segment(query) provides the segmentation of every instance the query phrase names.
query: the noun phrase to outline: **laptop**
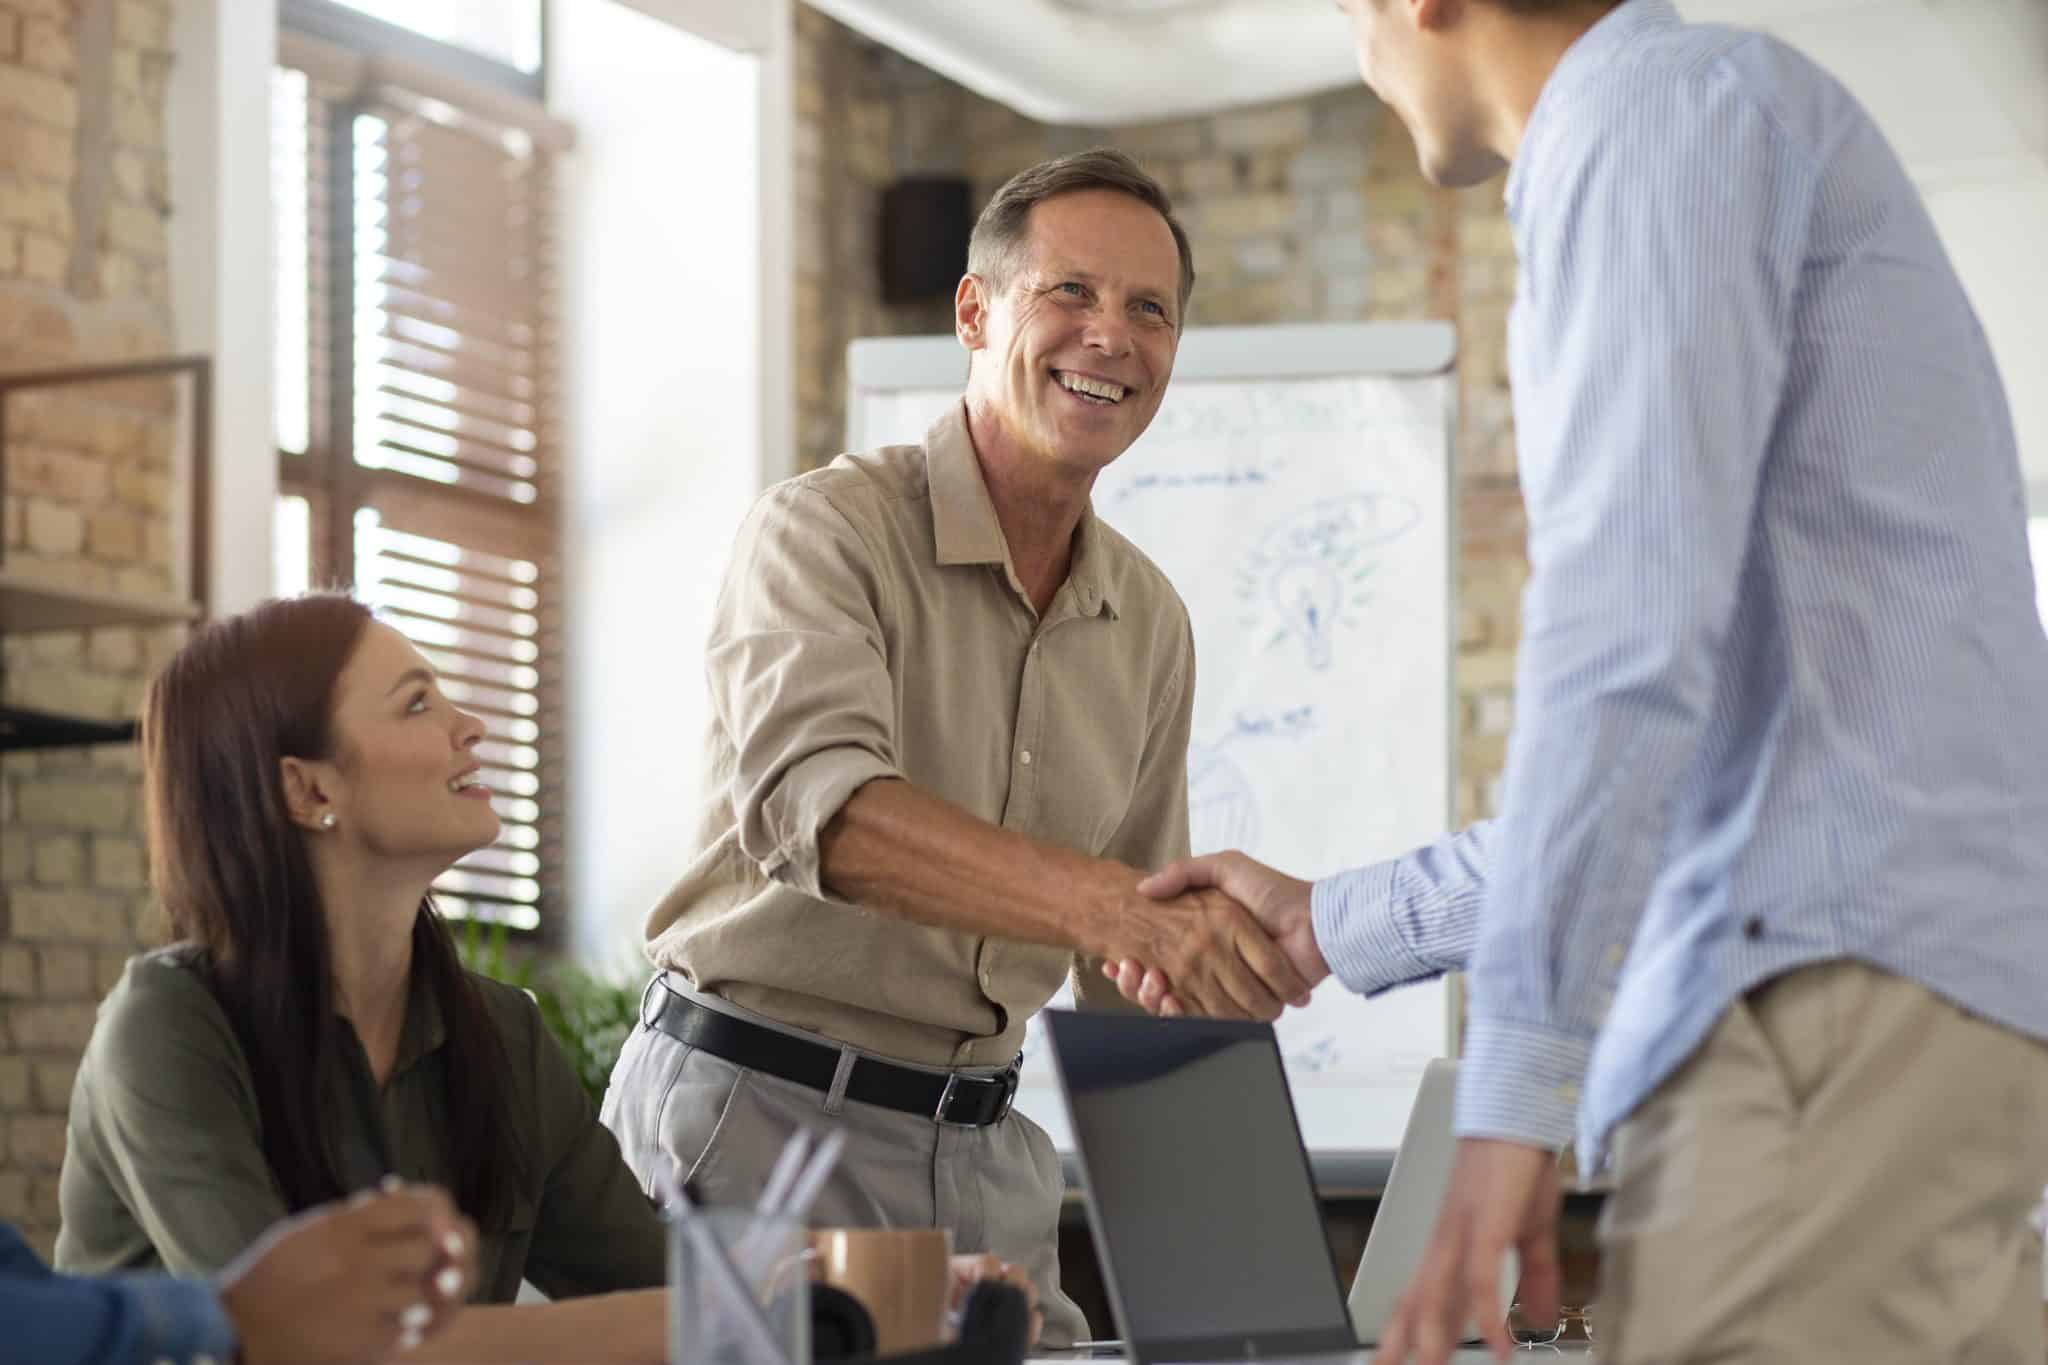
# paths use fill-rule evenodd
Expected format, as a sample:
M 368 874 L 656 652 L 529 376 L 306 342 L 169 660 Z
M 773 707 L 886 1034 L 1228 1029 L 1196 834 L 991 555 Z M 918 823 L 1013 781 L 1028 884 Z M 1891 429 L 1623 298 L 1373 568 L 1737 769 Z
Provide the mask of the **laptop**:
M 1140 1365 L 1190 1365 L 1257 1360 L 1263 1365 L 1296 1360 L 1336 1365 L 1370 1360 L 1359 1343 L 1374 1343 L 1423 1254 L 1451 1173 L 1455 1062 L 1432 1062 L 1424 1078 L 1347 1303 L 1335 1270 L 1275 1034 L 1268 1024 L 1048 1010 L 1047 1036 L 1079 1156 L 1091 1227 L 1126 1354 Z M 1515 1281 L 1504 1275 L 1502 1305 Z
M 1449 1059 L 1435 1059 L 1427 1064 L 1370 1231 L 1346 1306 L 1360 1342 L 1376 1344 L 1426 1250 L 1451 1181 L 1455 1160 L 1454 1118 L 1458 1063 Z M 1518 1255 L 1509 1247 L 1503 1267 L 1496 1300 L 1505 1313 L 1519 1283 Z M 1479 1339 L 1477 1323 L 1467 1323 L 1465 1340 Z

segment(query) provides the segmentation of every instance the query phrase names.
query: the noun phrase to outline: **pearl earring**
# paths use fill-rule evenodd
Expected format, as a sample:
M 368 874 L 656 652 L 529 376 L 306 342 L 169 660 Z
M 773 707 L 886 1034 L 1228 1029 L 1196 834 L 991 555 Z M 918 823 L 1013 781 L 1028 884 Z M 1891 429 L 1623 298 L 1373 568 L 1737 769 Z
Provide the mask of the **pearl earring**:
M 321 815 L 319 822 L 321 829 L 330 831 L 337 827 L 338 821 L 334 812 L 328 811 Z

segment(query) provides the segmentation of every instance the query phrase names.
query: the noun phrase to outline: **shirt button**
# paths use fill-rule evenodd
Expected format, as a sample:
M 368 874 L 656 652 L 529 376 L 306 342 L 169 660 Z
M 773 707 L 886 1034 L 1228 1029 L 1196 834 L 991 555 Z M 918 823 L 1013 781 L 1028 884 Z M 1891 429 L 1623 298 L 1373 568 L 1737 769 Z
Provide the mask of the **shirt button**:
M 1761 917 L 1751 917 L 1744 923 L 1742 931 L 1745 938 L 1752 941 L 1758 940 L 1763 936 L 1764 926 Z
M 1559 1087 L 1558 1092 L 1559 1097 L 1566 1103 L 1574 1105 L 1578 1103 L 1580 1094 L 1578 1085 L 1567 1083 Z
M 1020 763 L 1025 766 L 1029 766 L 1033 761 L 1033 757 L 1030 750 L 1026 749 L 1020 752 Z
M 1620 967 L 1626 955 L 1621 944 L 1610 945 L 1606 958 L 1607 964 L 1611 967 Z

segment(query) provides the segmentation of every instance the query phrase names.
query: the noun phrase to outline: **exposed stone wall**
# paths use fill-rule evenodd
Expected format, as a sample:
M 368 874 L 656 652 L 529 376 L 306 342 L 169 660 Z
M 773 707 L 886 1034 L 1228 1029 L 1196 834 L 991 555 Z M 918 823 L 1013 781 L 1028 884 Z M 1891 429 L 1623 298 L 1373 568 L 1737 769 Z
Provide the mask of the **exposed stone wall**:
M 796 168 L 797 439 L 801 462 L 807 469 L 825 463 L 841 450 L 846 400 L 845 349 L 848 342 L 862 336 L 923 334 L 950 329 L 950 301 L 941 299 L 893 308 L 880 302 L 879 217 L 882 190 L 898 175 L 912 170 L 957 171 L 952 155 L 913 150 L 899 156 L 892 140 L 899 124 L 913 126 L 912 108 L 921 99 L 943 109 L 971 98 L 965 91 L 859 37 L 804 4 L 797 5 Z
M 1457 808 L 1464 821 L 1492 813 L 1510 720 L 1520 589 L 1527 572 L 1503 347 L 1516 266 L 1496 184 L 1459 194 L 1433 188 L 1420 176 L 1407 132 L 1362 87 L 1202 118 L 1115 129 L 1055 127 L 1034 123 L 865 40 L 806 6 L 798 6 L 798 250 L 799 442 L 805 466 L 821 464 L 840 450 L 845 406 L 844 348 L 854 337 L 950 331 L 950 299 L 893 307 L 879 301 L 877 230 L 881 192 L 896 177 L 924 172 L 966 175 L 980 204 L 1011 174 L 1047 156 L 1105 143 L 1131 152 L 1167 185 L 1190 232 L 1200 278 L 1189 316 L 1194 324 L 1445 318 L 1457 323 L 1461 337 L 1458 513 L 1461 535 L 1458 683 L 1462 707 Z
M 171 346 L 165 93 L 171 67 L 171 0 L 0 0 L 0 371 L 165 355 Z M 147 892 L 133 745 L 10 754 L 0 765 L 0 1215 L 47 1253 L 57 1232 L 57 1184 L 71 1084 L 100 999 L 131 952 L 159 937 Z M 178 400 L 169 383 L 133 383 L 17 394 L 7 402 L 5 544 L 7 569 L 71 586 L 162 594 L 175 583 L 172 517 Z M 5 696 L 10 703 L 102 719 L 134 716 L 146 677 L 177 644 L 179 631 L 109 629 L 7 638 Z

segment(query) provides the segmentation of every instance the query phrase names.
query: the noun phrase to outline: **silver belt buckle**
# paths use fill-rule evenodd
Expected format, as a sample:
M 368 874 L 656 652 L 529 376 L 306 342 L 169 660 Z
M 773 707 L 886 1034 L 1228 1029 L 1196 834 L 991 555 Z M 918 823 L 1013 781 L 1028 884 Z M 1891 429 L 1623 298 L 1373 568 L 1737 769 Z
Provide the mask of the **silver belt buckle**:
M 949 1120 L 946 1115 L 951 1100 L 961 1080 L 960 1073 L 950 1072 L 933 1115 L 933 1122 L 945 1126 L 969 1128 L 1000 1124 L 1011 1112 L 1018 1087 L 1021 1062 L 1016 1060 L 998 1077 L 985 1078 L 988 1083 L 1000 1084 L 1004 1091 L 993 1116 L 984 1124 Z M 972 1079 L 979 1083 L 985 1079 L 977 1077 Z

